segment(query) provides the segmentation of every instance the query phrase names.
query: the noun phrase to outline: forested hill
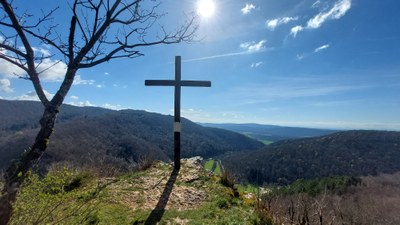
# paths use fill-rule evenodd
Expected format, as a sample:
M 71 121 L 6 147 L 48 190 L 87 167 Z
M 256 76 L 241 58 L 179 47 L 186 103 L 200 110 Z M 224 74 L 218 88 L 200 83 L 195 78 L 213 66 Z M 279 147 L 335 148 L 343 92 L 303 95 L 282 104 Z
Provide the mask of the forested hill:
M 44 165 L 51 162 L 67 161 L 74 164 L 83 165 L 124 167 L 128 166 L 129 162 L 138 161 L 145 157 L 167 160 L 171 159 L 173 155 L 173 136 L 172 131 L 173 117 L 149 112 L 134 110 L 126 110 L 116 111 L 93 107 L 78 107 L 62 105 L 57 123 L 46 154 L 42 159 Z M 31 144 L 36 134 L 42 108 L 39 102 L 8 101 L 0 99 L 0 169 L 5 167 L 11 159 L 20 155 L 22 151 Z M 220 129 L 203 127 L 188 120 L 182 118 L 182 157 L 200 156 L 211 157 L 230 152 L 246 150 L 255 150 L 261 148 L 263 144 L 240 134 Z
M 237 176 L 243 181 L 248 181 L 261 184 L 265 182 L 285 184 L 292 182 L 300 178 L 313 178 L 337 175 L 375 175 L 381 173 L 391 173 L 400 171 L 400 132 L 382 131 L 346 131 L 336 133 L 322 137 L 280 141 L 255 152 L 231 154 L 227 156 L 223 159 L 223 163 L 226 168 Z

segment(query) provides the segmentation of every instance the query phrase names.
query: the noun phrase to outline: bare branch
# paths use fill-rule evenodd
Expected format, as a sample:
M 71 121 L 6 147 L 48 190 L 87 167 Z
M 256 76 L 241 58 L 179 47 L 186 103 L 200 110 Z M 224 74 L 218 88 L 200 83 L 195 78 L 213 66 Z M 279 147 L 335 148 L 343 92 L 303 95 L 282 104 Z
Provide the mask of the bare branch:
M 49 102 L 46 96 L 42 87 L 37 73 L 35 69 L 34 54 L 34 53 L 29 41 L 24 32 L 24 30 L 20 24 L 16 16 L 13 11 L 12 7 L 8 4 L 6 0 L 0 0 L 0 2 L 4 10 L 9 17 L 13 25 L 14 30 L 17 32 L 18 36 L 21 40 L 26 51 L 26 57 L 24 57 L 26 60 L 28 68 L 28 74 L 34 86 L 36 92 L 39 98 L 44 105 L 47 105 Z
M 19 50 L 14 47 L 10 46 L 6 44 L 0 43 L 0 49 L 2 48 L 4 49 L 12 52 L 15 53 L 15 54 L 25 58 L 28 56 L 23 52 Z
M 57 61 L 50 66 L 46 68 L 39 72 L 37 73 L 40 74 L 50 69 L 61 62 L 63 61 L 60 60 L 58 61 Z
M 22 63 L 17 60 L 12 60 L 16 58 L 14 58 L 10 56 L 6 56 L 2 54 L 0 54 L 0 59 L 2 59 L 20 68 L 26 72 L 30 71 L 28 70 L 29 69 L 25 67 Z
M 75 29 L 77 21 L 77 17 L 75 16 L 74 15 L 71 19 L 70 31 L 69 35 L 68 44 L 68 56 L 70 65 L 72 62 L 73 64 L 74 55 L 74 51 L 73 49 L 74 45 Z
M 37 28 L 38 27 L 44 22 L 48 21 L 52 19 L 51 17 L 53 13 L 59 9 L 59 7 L 57 7 L 53 9 L 49 12 L 50 13 L 44 14 L 43 10 L 42 12 L 44 15 L 38 19 L 38 22 L 37 20 L 36 24 L 28 26 L 25 25 L 24 28 L 25 29 Z

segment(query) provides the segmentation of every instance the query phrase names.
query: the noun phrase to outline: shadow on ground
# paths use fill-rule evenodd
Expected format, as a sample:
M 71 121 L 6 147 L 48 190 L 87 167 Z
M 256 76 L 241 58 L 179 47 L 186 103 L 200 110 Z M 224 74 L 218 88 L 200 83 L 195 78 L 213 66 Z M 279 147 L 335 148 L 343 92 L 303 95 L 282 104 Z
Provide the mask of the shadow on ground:
M 165 211 L 165 208 L 168 202 L 178 175 L 180 170 L 174 169 L 171 174 L 169 180 L 168 180 L 164 189 L 157 204 L 153 210 L 151 212 L 144 224 L 146 225 L 150 225 L 157 224 L 161 219 Z

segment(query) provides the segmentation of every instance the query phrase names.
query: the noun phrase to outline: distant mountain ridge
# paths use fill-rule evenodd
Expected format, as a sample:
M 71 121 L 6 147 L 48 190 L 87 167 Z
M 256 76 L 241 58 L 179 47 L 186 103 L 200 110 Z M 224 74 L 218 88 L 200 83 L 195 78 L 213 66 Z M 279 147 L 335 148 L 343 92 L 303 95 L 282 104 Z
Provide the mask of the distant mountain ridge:
M 130 163 L 139 161 L 146 157 L 168 161 L 173 155 L 173 140 L 172 127 L 173 117 L 164 115 L 137 110 L 125 110 L 117 111 L 94 107 L 77 107 L 64 104 L 61 108 L 57 123 L 47 151 L 42 159 L 44 166 L 54 162 L 66 161 L 73 164 L 82 165 L 102 166 L 129 167 Z M 0 100 L 0 169 L 4 168 L 12 158 L 18 157 L 24 149 L 30 146 L 37 132 L 42 107 L 39 102 L 32 102 Z M 190 157 L 199 155 L 205 157 L 211 157 L 230 152 L 246 150 L 255 150 L 261 148 L 263 144 L 245 136 L 234 132 L 221 129 L 204 127 L 182 118 L 182 157 Z
M 225 167 L 243 181 L 261 184 L 265 182 L 270 183 L 288 184 L 300 178 L 305 179 L 342 175 L 352 175 L 356 176 L 375 175 L 383 173 L 392 173 L 400 171 L 400 132 L 390 131 L 346 131 L 318 137 L 279 141 L 264 148 L 250 153 L 234 153 L 226 155 L 222 160 Z
M 201 123 L 201 125 L 229 130 L 241 133 L 253 138 L 260 140 L 269 141 L 273 142 L 281 140 L 298 138 L 313 137 L 321 136 L 331 134 L 339 131 L 340 130 L 321 129 L 313 128 L 291 127 L 271 125 L 267 125 L 252 123 L 237 124 L 233 123 L 223 123 L 219 124 L 215 123 Z

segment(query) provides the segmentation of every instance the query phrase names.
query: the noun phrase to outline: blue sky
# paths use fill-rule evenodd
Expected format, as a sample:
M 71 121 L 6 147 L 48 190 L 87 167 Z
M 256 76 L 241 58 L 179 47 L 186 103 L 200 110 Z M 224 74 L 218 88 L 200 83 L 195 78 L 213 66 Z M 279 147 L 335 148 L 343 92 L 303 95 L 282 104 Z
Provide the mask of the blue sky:
M 79 72 L 75 83 L 64 103 L 82 106 L 97 106 L 115 109 L 138 109 L 173 115 L 173 87 L 144 87 L 144 79 L 172 79 L 174 75 L 174 55 L 182 55 L 182 79 L 212 81 L 212 88 L 196 88 L 188 87 L 182 89 L 182 116 L 197 122 L 232 123 L 253 123 L 322 128 L 400 130 L 400 0 L 255 0 L 251 1 L 227 0 L 215 0 L 215 13 L 209 17 L 199 17 L 198 42 L 143 48 L 144 57 L 133 59 L 119 59 Z M 19 71 L 0 60 L 0 99 L 36 99 L 32 85 L 27 81 L 15 78 Z M 197 0 L 185 0 L 179 1 L 165 0 L 158 11 L 169 13 L 158 22 L 169 28 L 174 28 L 185 18 L 184 13 L 196 11 Z M 50 95 L 55 92 L 64 68 L 61 62 L 42 75 L 44 87 Z M 49 9 L 59 1 L 40 0 L 28 2 L 29 10 L 38 12 L 40 8 Z M 58 12 L 61 29 L 64 21 L 69 21 L 68 10 Z M 37 50 L 46 54 L 55 53 L 54 49 L 38 45 Z

